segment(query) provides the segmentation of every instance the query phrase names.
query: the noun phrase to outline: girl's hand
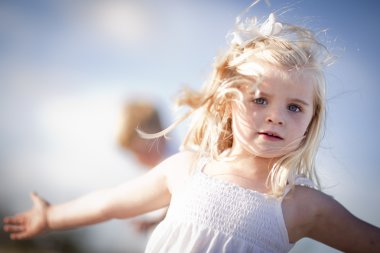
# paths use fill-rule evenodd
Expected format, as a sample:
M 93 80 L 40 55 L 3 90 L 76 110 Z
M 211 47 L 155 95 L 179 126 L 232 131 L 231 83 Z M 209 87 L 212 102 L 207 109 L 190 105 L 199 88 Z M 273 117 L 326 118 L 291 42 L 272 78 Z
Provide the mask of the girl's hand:
M 4 221 L 4 225 L 3 230 L 10 233 L 10 238 L 13 240 L 27 239 L 42 233 L 48 229 L 47 215 L 47 211 L 50 205 L 48 202 L 40 197 L 35 193 L 31 193 L 31 197 L 33 204 L 32 210 L 27 211 L 11 217 L 5 217 L 3 221 Z

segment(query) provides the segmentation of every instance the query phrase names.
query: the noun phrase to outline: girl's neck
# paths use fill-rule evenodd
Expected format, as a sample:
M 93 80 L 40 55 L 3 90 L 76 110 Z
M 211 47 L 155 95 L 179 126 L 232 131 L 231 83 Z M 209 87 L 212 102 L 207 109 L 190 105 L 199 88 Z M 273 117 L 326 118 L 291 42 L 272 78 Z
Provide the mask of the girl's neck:
M 267 158 L 251 155 L 253 154 L 237 154 L 237 155 L 230 153 L 229 154 L 227 150 L 225 157 L 226 166 L 227 165 L 234 169 L 245 171 L 246 173 L 256 177 L 260 177 L 267 178 L 274 164 L 278 160 L 275 158 Z
M 204 168 L 204 172 L 209 175 L 215 177 L 221 178 L 223 180 L 231 182 L 241 186 L 241 187 L 254 190 L 263 193 L 271 194 L 271 190 L 267 184 L 267 180 L 275 159 L 271 159 L 259 157 L 251 155 L 232 155 L 227 152 L 222 155 L 222 160 L 214 161 L 210 163 Z

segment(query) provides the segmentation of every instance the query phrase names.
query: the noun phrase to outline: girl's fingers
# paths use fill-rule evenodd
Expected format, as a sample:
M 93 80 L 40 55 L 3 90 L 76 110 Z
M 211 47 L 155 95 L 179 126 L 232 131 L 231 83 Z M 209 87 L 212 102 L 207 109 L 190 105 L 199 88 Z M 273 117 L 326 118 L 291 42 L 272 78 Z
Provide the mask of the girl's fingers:
M 2 228 L 4 228 L 4 231 L 8 232 L 15 233 L 23 232 L 25 229 L 25 227 L 24 226 L 14 225 L 6 225 Z
M 13 240 L 15 240 L 20 239 L 20 237 L 19 239 L 17 234 L 12 234 L 14 233 L 10 234 L 10 238 Z
M 3 221 L 5 224 L 14 225 L 20 225 L 24 224 L 24 219 L 23 217 L 15 216 L 13 217 L 5 217 L 3 220 Z
M 26 230 L 24 226 L 4 225 L 4 231 L 9 232 L 10 234 L 10 239 L 15 240 L 19 240 L 24 239 L 30 237 L 30 232 Z
M 13 240 L 19 240 L 23 239 L 27 237 L 25 233 L 12 233 L 11 235 L 10 233 L 10 238 Z
M 28 231 L 22 231 L 20 232 L 11 233 L 10 235 L 10 238 L 13 240 L 20 240 L 29 238 L 34 235 Z

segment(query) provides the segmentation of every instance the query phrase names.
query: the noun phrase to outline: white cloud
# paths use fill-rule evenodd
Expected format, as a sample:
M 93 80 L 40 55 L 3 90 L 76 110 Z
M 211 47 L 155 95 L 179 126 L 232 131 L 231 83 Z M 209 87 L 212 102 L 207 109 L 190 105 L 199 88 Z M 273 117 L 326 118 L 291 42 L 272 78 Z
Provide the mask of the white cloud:
M 142 43 L 147 40 L 153 31 L 152 13 L 150 13 L 146 7 L 137 1 L 99 1 L 90 8 L 88 15 L 89 20 L 88 21 L 98 33 L 98 34 L 103 40 L 107 41 L 111 40 L 111 42 L 121 45 L 132 46 L 136 46 L 140 43 Z

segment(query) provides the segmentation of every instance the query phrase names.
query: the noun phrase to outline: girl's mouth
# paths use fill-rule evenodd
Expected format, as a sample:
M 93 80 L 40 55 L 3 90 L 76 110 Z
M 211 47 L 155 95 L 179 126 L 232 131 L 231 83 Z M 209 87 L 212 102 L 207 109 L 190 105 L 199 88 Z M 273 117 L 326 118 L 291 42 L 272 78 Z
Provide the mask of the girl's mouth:
M 283 138 L 278 134 L 274 132 L 269 131 L 267 132 L 259 132 L 259 135 L 264 137 L 265 139 L 272 140 L 283 140 Z

